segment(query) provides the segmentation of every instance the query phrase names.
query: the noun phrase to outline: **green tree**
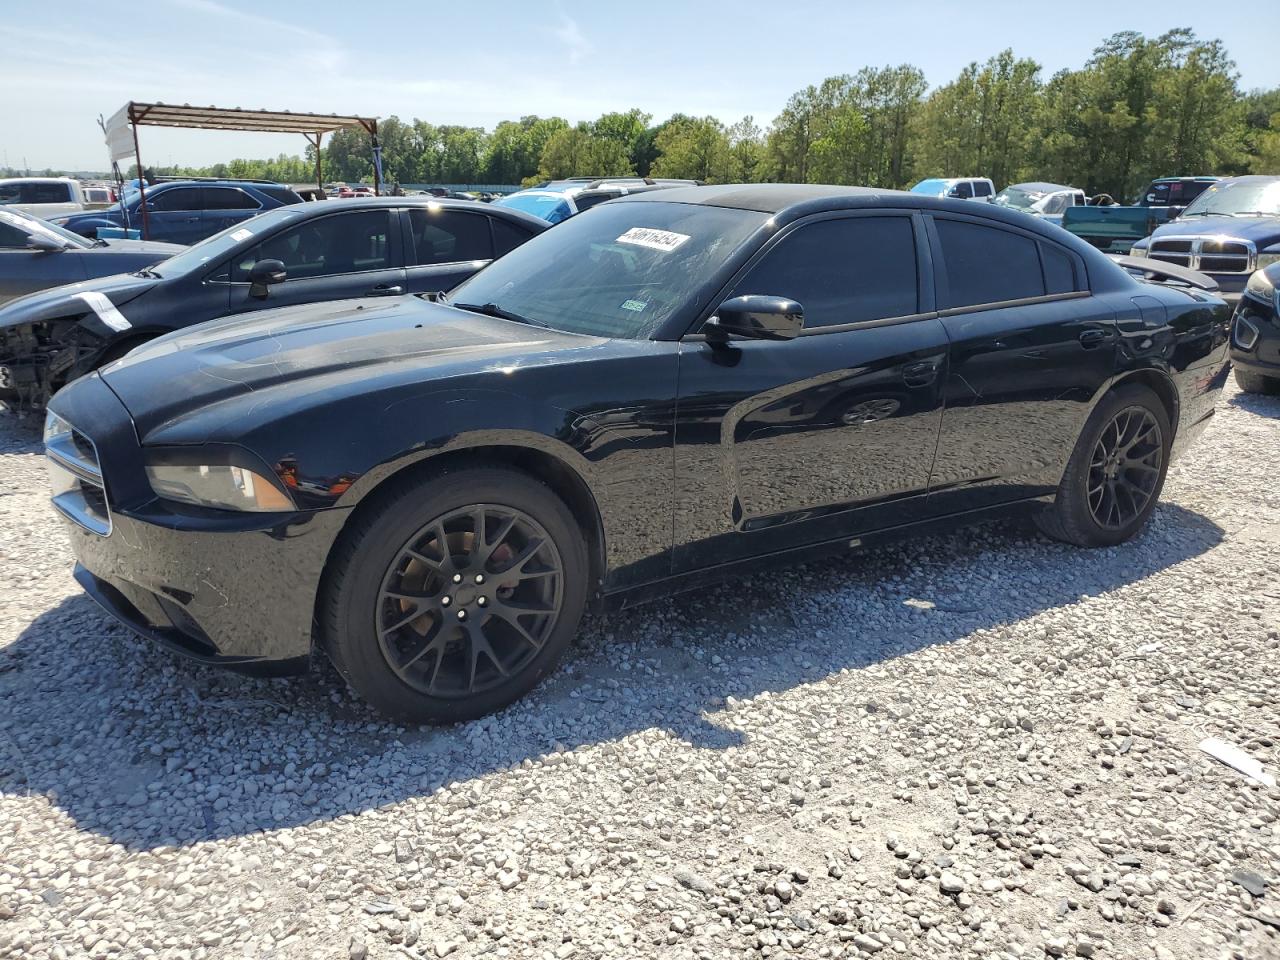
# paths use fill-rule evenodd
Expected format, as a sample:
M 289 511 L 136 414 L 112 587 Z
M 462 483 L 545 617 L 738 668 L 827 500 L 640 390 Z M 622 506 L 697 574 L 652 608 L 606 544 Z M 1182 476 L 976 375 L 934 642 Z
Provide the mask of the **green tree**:
M 578 176 L 629 176 L 632 172 L 628 151 L 617 140 L 593 136 L 587 123 L 575 127 L 558 130 L 551 135 L 543 149 L 537 174 L 529 180 L 537 181 Z
M 723 183 L 732 181 L 732 157 L 730 141 L 725 127 L 712 116 L 698 118 L 687 118 L 666 125 L 655 140 L 659 155 L 651 170 L 652 176 L 700 180 L 710 183 Z

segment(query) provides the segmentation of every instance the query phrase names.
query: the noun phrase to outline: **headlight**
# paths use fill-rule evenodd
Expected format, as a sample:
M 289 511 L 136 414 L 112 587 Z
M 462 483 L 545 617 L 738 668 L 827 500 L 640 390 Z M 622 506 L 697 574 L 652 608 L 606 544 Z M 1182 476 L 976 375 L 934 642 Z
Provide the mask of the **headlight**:
M 1259 269 L 1250 276 L 1246 287 L 1246 291 L 1264 300 L 1269 299 L 1275 291 L 1275 284 L 1264 270 Z
M 237 448 L 194 448 L 190 451 L 166 451 L 149 453 L 145 469 L 152 489 L 161 498 L 210 508 L 257 512 L 277 512 L 295 510 L 294 503 L 278 482 L 267 475 L 265 469 L 256 469 L 242 462 L 229 461 L 250 459 L 249 455 Z
M 1128 256 L 1136 258 L 1145 258 L 1147 255 L 1147 247 L 1135 244 L 1130 250 Z
M 46 445 L 59 438 L 69 435 L 72 431 L 71 425 L 50 410 L 46 415 L 44 427 L 43 440 Z

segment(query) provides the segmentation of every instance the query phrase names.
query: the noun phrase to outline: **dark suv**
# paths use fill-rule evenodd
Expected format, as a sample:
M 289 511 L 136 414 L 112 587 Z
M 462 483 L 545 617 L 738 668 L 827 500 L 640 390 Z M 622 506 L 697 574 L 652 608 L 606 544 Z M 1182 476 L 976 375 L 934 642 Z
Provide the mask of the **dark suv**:
M 271 209 L 303 202 L 291 188 L 280 184 L 259 181 L 211 180 L 166 182 L 145 188 L 146 211 L 145 228 L 141 197 L 137 193 L 106 209 L 53 218 L 53 222 L 85 237 L 97 238 L 99 228 L 121 228 L 145 231 L 145 239 L 184 244 L 196 243 L 234 224 Z

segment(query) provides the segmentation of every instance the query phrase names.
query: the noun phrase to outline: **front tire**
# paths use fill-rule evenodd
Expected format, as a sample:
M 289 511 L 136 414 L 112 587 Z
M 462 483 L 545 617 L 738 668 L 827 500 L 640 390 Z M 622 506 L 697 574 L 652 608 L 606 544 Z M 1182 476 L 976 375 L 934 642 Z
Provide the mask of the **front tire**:
M 1040 530 L 1052 538 L 1084 547 L 1111 546 L 1128 540 L 1143 527 L 1158 500 L 1166 476 L 1173 434 L 1166 409 L 1153 390 L 1137 384 L 1118 388 L 1103 399 L 1087 421 L 1068 462 L 1052 508 L 1035 517 Z
M 1244 371 L 1237 367 L 1233 371 L 1234 377 L 1241 390 L 1248 393 L 1273 395 L 1280 394 L 1280 378 L 1276 378 Z
M 493 467 L 452 470 L 389 490 L 345 535 L 330 561 L 321 608 L 324 645 L 339 672 L 372 707 L 400 721 L 446 723 L 471 720 L 499 709 L 524 695 L 550 673 L 575 635 L 586 603 L 589 567 L 585 540 L 570 510 L 547 486 L 518 471 Z

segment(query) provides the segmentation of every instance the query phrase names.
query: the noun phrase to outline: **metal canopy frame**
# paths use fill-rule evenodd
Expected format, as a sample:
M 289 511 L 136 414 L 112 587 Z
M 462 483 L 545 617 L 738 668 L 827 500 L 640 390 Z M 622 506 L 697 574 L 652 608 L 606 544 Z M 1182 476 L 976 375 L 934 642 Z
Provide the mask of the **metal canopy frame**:
M 359 126 L 370 135 L 374 158 L 374 194 L 380 196 L 381 178 L 381 149 L 378 140 L 378 118 L 347 115 L 192 106 L 188 104 L 142 103 L 130 101 L 107 123 L 99 120 L 110 145 L 112 128 L 127 120 L 132 136 L 132 145 L 139 179 L 140 207 L 143 217 L 142 234 L 145 239 L 149 232 L 145 193 L 145 179 L 141 162 L 137 128 L 141 126 L 302 134 L 316 149 L 316 185 L 322 188 L 321 142 L 324 134 Z

